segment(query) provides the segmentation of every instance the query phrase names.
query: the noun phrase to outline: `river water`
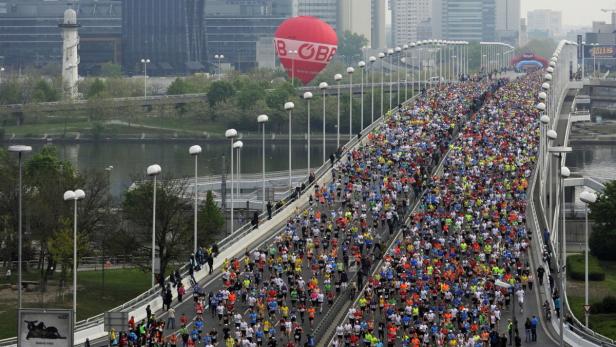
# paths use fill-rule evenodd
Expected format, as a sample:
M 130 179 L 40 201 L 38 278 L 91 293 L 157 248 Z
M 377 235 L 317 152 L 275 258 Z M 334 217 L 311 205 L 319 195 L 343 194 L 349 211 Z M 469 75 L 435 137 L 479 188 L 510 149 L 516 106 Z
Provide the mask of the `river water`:
M 616 179 L 616 145 L 598 144 L 596 145 L 572 145 L 573 152 L 567 155 L 567 165 L 573 173 L 578 173 L 584 176 L 594 177 L 600 181 L 612 180 Z
M 147 166 L 156 163 L 161 165 L 164 178 L 192 177 L 194 173 L 194 160 L 188 153 L 188 149 L 193 143 L 161 142 L 136 143 L 132 142 L 103 143 L 55 144 L 62 158 L 69 160 L 80 170 L 101 170 L 110 165 L 114 167 L 111 176 L 112 193 L 117 199 L 133 181 L 144 177 Z M 602 181 L 616 179 L 616 145 L 574 145 L 572 153 L 567 156 L 567 164 L 571 171 L 596 178 Z M 220 175 L 222 171 L 222 155 L 226 154 L 226 165 L 229 166 L 229 142 L 203 142 L 198 144 L 202 146 L 204 152 L 200 155 L 198 167 L 200 176 L 209 175 Z M 266 146 L 266 171 L 282 171 L 288 169 L 288 142 L 284 141 L 267 141 Z M 261 172 L 261 141 L 245 141 L 242 151 L 242 173 L 254 173 Z M 292 145 L 293 169 L 307 168 L 307 147 L 305 141 L 294 141 Z M 320 166 L 322 158 L 322 147 L 320 139 L 311 146 L 312 167 Z M 335 142 L 328 141 L 326 145 L 328 157 L 335 149 Z M 41 145 L 35 146 L 34 151 L 40 149 Z
M 99 143 L 90 143 L 70 144 L 62 143 L 54 144 L 58 149 L 60 156 L 73 164 L 80 170 L 103 170 L 110 165 L 114 167 L 111 174 L 111 191 L 115 198 L 119 198 L 135 179 L 144 179 L 147 166 L 155 163 L 161 165 L 163 179 L 168 178 L 193 177 L 194 173 L 194 159 L 187 153 L 190 145 L 197 144 L 202 147 L 203 152 L 199 157 L 198 164 L 199 176 L 218 175 L 222 174 L 222 155 L 226 155 L 226 164 L 229 168 L 230 143 L 224 142 L 203 142 L 187 143 L 168 142 L 136 143 L 130 142 L 110 143 L 103 142 Z M 277 141 L 273 142 L 268 140 L 266 144 L 266 171 L 280 171 L 288 169 L 288 143 L 284 141 Z M 261 141 L 244 141 L 241 157 L 241 173 L 256 173 L 261 172 Z M 305 141 L 294 141 L 292 145 L 292 163 L 293 169 L 307 168 L 307 146 Z M 316 145 L 314 141 L 311 147 L 311 166 L 316 167 L 320 166 L 322 162 L 322 144 L 320 139 Z M 327 155 L 335 151 L 336 143 L 331 141 L 326 143 Z M 33 151 L 41 150 L 42 145 L 34 145 Z

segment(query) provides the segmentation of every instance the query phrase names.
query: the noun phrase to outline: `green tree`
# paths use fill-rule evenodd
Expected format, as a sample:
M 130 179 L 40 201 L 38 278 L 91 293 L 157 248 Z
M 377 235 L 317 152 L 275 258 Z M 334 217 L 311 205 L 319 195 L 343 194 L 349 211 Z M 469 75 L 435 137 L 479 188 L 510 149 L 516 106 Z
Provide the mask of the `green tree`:
M 199 240 L 202 240 L 201 244 L 208 244 L 215 240 L 218 234 L 222 232 L 225 223 L 225 219 L 223 214 L 219 207 L 215 203 L 212 192 L 208 191 L 206 196 L 206 200 L 199 212 Z
M 238 106 L 243 110 L 246 110 L 255 104 L 259 100 L 265 98 L 265 93 L 264 89 L 260 87 L 257 83 L 247 83 L 242 86 L 237 95 L 236 98 Z
M 337 55 L 343 56 L 347 60 L 355 61 L 362 58 L 362 47 L 367 46 L 368 40 L 362 35 L 353 33 L 349 31 L 345 31 L 340 41 L 338 46 Z
M 102 79 L 96 78 L 92 84 L 89 87 L 87 91 L 86 97 L 87 99 L 91 99 L 99 97 L 102 97 L 105 92 L 105 81 L 104 83 Z
M 616 180 L 607 183 L 605 189 L 598 197 L 597 201 L 589 206 L 591 211 L 589 216 L 593 221 L 593 231 L 589 241 L 589 244 L 592 254 L 603 260 L 616 260 L 616 252 L 613 251 L 616 249 Z
M 32 102 L 49 102 L 56 101 L 60 99 L 60 94 L 58 90 L 54 88 L 50 83 L 43 79 L 40 79 L 35 85 L 33 90 L 32 97 Z
M 219 103 L 225 101 L 236 93 L 232 83 L 225 81 L 217 81 L 211 84 L 210 89 L 207 94 L 210 107 L 213 107 Z
M 112 63 L 113 62 L 106 62 L 101 65 L 101 70 L 100 75 L 104 77 L 121 77 L 122 75 L 122 69 L 121 65 Z
M 168 180 L 159 180 L 157 184 L 157 203 L 155 239 L 159 257 L 161 273 L 165 274 L 167 267 L 172 260 L 179 260 L 181 255 L 188 256 L 187 247 L 192 237 L 193 226 L 192 222 L 191 203 L 182 197 L 190 194 L 187 190 L 187 185 L 186 181 Z M 128 191 L 125 195 L 122 205 L 125 218 L 136 226 L 135 230 L 129 233 L 134 237 L 130 243 L 144 254 L 151 254 L 152 211 L 153 197 L 153 186 L 151 181 L 147 181 Z
M 191 89 L 189 84 L 181 78 L 178 77 L 170 84 L 167 90 L 167 95 L 179 95 L 183 94 L 192 93 Z
M 17 79 L 10 79 L 8 80 L 3 80 L 0 86 L 0 104 L 17 104 L 23 102 L 20 83 Z

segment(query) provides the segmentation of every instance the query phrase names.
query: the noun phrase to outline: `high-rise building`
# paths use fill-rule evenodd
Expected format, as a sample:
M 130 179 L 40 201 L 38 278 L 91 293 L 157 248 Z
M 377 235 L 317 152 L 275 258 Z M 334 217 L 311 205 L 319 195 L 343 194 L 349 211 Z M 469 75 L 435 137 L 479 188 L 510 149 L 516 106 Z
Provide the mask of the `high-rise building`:
M 380 48 L 385 46 L 385 0 L 298 0 L 298 15 L 314 16 L 323 20 L 332 26 L 340 36 L 346 31 L 350 31 L 356 34 L 363 35 L 369 41 L 369 45 L 373 48 Z M 369 27 L 366 23 L 370 23 Z
M 56 1 L 26 0 L 1 0 L 0 5 L 0 59 L 0 64 L 16 68 L 31 65 L 39 66 L 49 63 L 61 63 L 63 53 L 62 42 L 62 31 L 58 26 L 62 21 L 64 12 L 68 7 L 66 2 Z M 85 74 L 96 71 L 104 62 L 120 63 L 121 43 L 121 2 L 117 0 L 81 0 L 72 5 L 79 19 L 80 29 L 79 54 L 80 58 L 79 67 L 80 73 Z
M 374 49 L 384 48 L 387 46 L 386 37 L 386 7 L 385 0 L 372 0 L 371 9 L 372 9 L 371 26 L 371 48 Z
M 338 36 L 341 37 L 344 32 L 349 31 L 355 34 L 362 35 L 368 40 L 368 44 L 371 45 L 371 39 L 372 31 L 371 27 L 365 24 L 372 22 L 372 0 L 338 0 L 337 23 L 337 28 Z
M 299 9 L 297 0 L 207 0 L 205 7 L 205 22 L 206 60 L 209 64 L 210 69 L 215 68 L 217 62 L 213 56 L 222 54 L 225 58 L 221 63 L 226 63 L 241 71 L 247 71 L 258 67 L 257 58 L 257 47 L 263 43 L 263 39 L 271 39 L 273 44 L 273 34 L 282 21 L 290 17 L 298 14 Z
M 506 42 L 516 46 L 519 40 L 520 26 L 520 0 L 496 0 L 496 10 L 495 8 L 496 16 L 496 39 L 501 42 Z
M 320 19 L 326 22 L 336 30 L 337 28 L 337 15 L 338 7 L 337 0 L 299 0 L 298 7 L 298 16 L 312 16 Z
M 151 62 L 147 69 L 154 74 L 180 73 L 203 70 L 205 66 L 201 63 L 204 46 L 203 29 L 204 0 L 122 0 L 122 7 L 123 12 L 122 21 L 123 66 L 126 71 L 131 72 L 141 71 L 141 59 L 148 58 Z
M 529 11 L 527 14 L 527 20 L 529 36 L 544 36 L 546 37 L 559 35 L 562 30 L 562 13 L 559 11 L 555 11 L 547 9 L 539 9 L 537 10 Z
M 392 41 L 395 46 L 399 46 L 419 39 L 422 22 L 425 29 L 425 23 L 430 21 L 432 14 L 432 0 L 391 0 L 392 22 Z
M 450 40 L 475 41 L 494 41 L 496 38 L 495 31 L 496 27 L 495 4 L 495 0 L 433 0 L 432 15 L 432 33 L 435 38 Z
M 520 27 L 519 42 L 519 46 L 525 46 L 528 42 L 527 22 L 525 18 L 521 18 L 520 21 Z

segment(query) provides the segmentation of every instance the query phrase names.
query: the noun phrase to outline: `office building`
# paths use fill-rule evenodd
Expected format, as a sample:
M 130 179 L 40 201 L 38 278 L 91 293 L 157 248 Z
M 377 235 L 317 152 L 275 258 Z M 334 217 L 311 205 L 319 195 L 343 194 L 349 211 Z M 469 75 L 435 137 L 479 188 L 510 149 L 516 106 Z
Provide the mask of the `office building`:
M 120 63 L 121 53 L 121 2 L 112 0 L 82 0 L 70 6 L 65 2 L 57 1 L 25 0 L 3 0 L 0 5 L 0 62 L 3 66 L 7 66 L 15 70 L 27 66 L 42 66 L 46 64 L 61 64 L 63 52 L 63 42 L 62 32 L 58 25 L 62 23 L 64 11 L 71 6 L 75 10 L 81 26 L 79 30 L 79 54 L 80 58 L 79 69 L 81 74 L 86 74 L 97 71 L 102 63 L 109 62 Z
M 525 18 L 521 18 L 520 21 L 520 27 L 519 42 L 519 46 L 524 46 L 528 43 L 529 39 L 528 38 L 527 27 L 527 23 Z
M 432 25 L 433 37 L 441 39 L 450 40 L 473 41 L 494 41 L 496 38 L 495 31 L 496 27 L 495 0 L 433 0 L 432 13 Z
M 223 63 L 227 63 L 235 69 L 241 71 L 248 71 L 258 67 L 257 51 L 262 52 L 263 38 L 270 38 L 273 46 L 273 34 L 282 21 L 299 13 L 298 1 L 291 0 L 207 0 L 205 7 L 205 27 L 206 59 L 209 70 L 213 71 L 216 65 L 215 55 L 224 55 Z
M 320 19 L 328 23 L 335 31 L 337 27 L 337 22 L 338 0 L 299 0 L 298 5 L 298 16 L 312 16 Z
M 425 32 L 426 23 L 430 23 L 432 12 L 432 0 L 391 0 L 392 22 L 392 41 L 395 46 L 401 46 L 410 42 L 419 40 L 419 30 Z M 426 36 L 423 32 L 421 36 Z
M 371 22 L 371 49 L 379 49 L 387 47 L 386 34 L 386 7 L 385 0 L 372 0 L 371 7 L 372 11 Z
M 153 74 L 171 74 L 201 71 L 205 68 L 201 63 L 204 45 L 203 34 L 203 16 L 204 0 L 122 0 L 122 31 L 123 65 L 126 72 L 134 73 L 142 70 L 141 59 L 150 59 L 151 62 L 147 70 Z
M 347 31 L 364 36 L 368 41 L 368 45 L 371 46 L 372 28 L 366 24 L 371 23 L 372 17 L 372 0 L 338 0 L 337 21 L 337 32 L 339 37 L 342 37 L 342 34 Z
M 557 36 L 561 33 L 562 27 L 562 13 L 559 11 L 555 11 L 547 9 L 539 9 L 537 10 L 529 11 L 527 14 L 527 21 L 529 37 L 550 37 Z
M 496 39 L 501 42 L 505 42 L 516 46 L 518 45 L 520 30 L 520 19 L 521 15 L 520 4 L 520 0 L 496 0 L 496 6 L 495 10 L 496 16 Z

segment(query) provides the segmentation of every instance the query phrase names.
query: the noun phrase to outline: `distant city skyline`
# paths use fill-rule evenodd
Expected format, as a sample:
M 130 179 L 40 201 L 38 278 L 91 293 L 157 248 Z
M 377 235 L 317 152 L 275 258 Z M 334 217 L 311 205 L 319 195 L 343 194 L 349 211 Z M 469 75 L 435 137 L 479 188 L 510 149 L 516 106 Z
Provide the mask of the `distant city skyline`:
M 616 9 L 616 1 L 612 0 L 593 0 L 589 1 L 571 0 L 522 0 L 521 16 L 526 19 L 528 11 L 538 9 L 550 9 L 562 12 L 562 22 L 563 26 L 591 26 L 593 21 L 605 21 L 609 23 L 611 20 L 611 13 L 604 13 L 600 9 Z

